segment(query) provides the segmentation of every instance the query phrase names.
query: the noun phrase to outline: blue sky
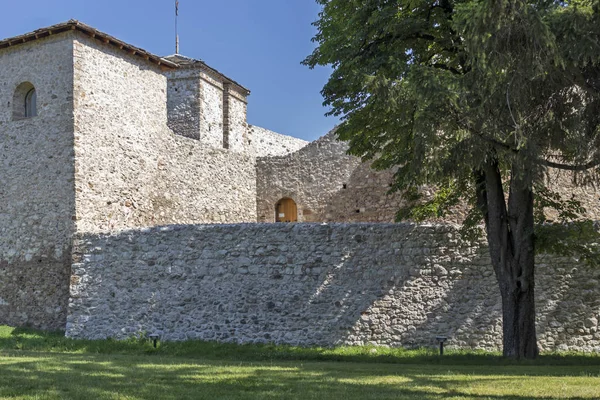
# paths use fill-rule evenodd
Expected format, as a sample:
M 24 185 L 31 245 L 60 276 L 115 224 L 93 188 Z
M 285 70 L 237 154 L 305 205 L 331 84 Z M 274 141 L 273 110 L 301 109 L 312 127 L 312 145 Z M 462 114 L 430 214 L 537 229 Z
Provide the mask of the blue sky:
M 327 109 L 323 107 L 320 91 L 331 72 L 326 68 L 311 70 L 299 63 L 315 48 L 311 40 L 316 30 L 311 24 L 317 17 L 320 7 L 312 0 L 223 0 L 219 1 L 181 0 L 179 24 L 182 54 L 201 59 L 251 90 L 248 114 L 248 123 L 312 141 L 328 131 L 338 122 L 334 117 L 323 117 Z M 0 17 L 0 38 L 11 37 L 74 18 L 132 44 L 159 55 L 174 54 L 174 0 L 39 0 L 17 1 L 2 0 L 3 11 Z

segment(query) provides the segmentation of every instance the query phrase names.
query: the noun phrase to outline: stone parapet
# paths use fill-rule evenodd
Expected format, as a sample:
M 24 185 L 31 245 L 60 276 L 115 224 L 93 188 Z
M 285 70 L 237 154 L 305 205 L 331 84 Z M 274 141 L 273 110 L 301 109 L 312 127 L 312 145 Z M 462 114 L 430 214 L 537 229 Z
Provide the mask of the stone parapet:
M 310 142 L 290 136 L 284 135 L 270 130 L 256 126 L 249 126 L 249 138 L 252 151 L 256 157 L 269 157 L 284 156 L 296 152 L 309 144 Z

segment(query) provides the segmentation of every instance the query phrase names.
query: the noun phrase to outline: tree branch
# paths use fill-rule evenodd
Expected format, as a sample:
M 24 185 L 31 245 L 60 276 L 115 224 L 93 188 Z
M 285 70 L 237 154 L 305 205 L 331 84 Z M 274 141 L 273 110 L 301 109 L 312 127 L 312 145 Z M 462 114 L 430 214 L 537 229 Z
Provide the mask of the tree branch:
M 509 86 L 507 86 L 506 95 L 507 104 L 510 114 L 511 117 L 514 124 L 514 128 L 518 130 L 520 129 L 520 127 L 516 120 L 514 116 L 510 102 L 510 99 Z
M 369 42 L 365 39 L 361 47 L 355 54 L 353 57 L 354 58 L 362 57 L 370 51 L 372 47 L 388 42 L 395 40 L 401 39 L 405 40 L 410 39 L 422 39 L 434 42 L 436 38 L 432 35 L 419 33 L 418 32 L 413 35 L 409 36 L 400 35 L 391 33 L 383 35 L 373 39 Z
M 443 70 L 448 71 L 456 75 L 463 75 L 460 71 L 452 67 L 450 67 L 444 64 L 437 63 L 430 64 L 430 66 L 434 68 Z
M 430 34 L 418 32 L 414 32 L 412 35 L 403 35 L 394 33 L 390 33 L 379 36 L 369 41 L 365 38 L 362 44 L 353 57 L 354 58 L 362 57 L 370 51 L 372 47 L 396 40 L 404 40 L 419 39 L 428 41 L 440 45 L 442 50 L 451 53 L 455 53 L 459 50 L 454 45 L 449 48 L 441 44 L 436 36 Z
M 600 160 L 594 160 L 589 162 L 585 164 L 574 165 L 570 164 L 565 164 L 554 162 L 544 159 L 540 159 L 536 161 L 540 165 L 563 170 L 574 171 L 585 171 L 592 168 L 596 167 L 600 165 Z
M 515 154 L 519 152 L 519 150 L 514 148 L 508 144 L 492 137 L 487 136 L 478 129 L 469 125 L 468 123 L 463 123 L 459 120 L 457 120 L 457 125 L 462 128 L 466 130 L 478 138 L 490 144 L 503 150 L 506 150 L 510 152 Z
M 489 224 L 488 202 L 486 188 L 486 179 L 485 172 L 481 170 L 474 170 L 473 173 L 475 182 L 476 196 L 476 206 L 481 213 L 485 223 L 486 229 Z

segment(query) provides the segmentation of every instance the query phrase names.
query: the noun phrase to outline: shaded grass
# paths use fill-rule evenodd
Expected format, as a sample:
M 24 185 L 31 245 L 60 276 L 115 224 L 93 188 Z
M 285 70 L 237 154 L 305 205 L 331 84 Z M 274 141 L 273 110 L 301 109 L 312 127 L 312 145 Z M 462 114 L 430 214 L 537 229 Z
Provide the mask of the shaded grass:
M 0 398 L 27 399 L 277 399 L 479 399 L 591 399 L 600 397 L 600 369 L 596 367 L 550 366 L 479 366 L 403 365 L 368 363 L 303 362 L 291 361 L 267 362 L 243 362 L 196 360 L 181 357 L 133 355 L 36 353 L 16 356 L 0 356 Z
M 497 352 L 446 350 L 444 357 L 439 357 L 437 349 L 431 348 L 410 349 L 367 346 L 344 346 L 331 348 L 317 347 L 302 347 L 268 344 L 250 344 L 244 345 L 198 341 L 176 342 L 159 342 L 158 349 L 154 349 L 150 341 L 142 337 L 122 341 L 110 340 L 77 340 L 65 338 L 63 332 L 47 333 L 24 328 L 13 328 L 0 326 L 0 352 L 9 353 L 20 351 L 90 354 L 122 354 L 135 355 L 152 354 L 158 356 L 180 356 L 216 360 L 245 361 L 335 361 L 369 363 L 422 364 L 435 365 L 515 365 L 600 366 L 600 354 L 568 353 L 551 353 L 543 354 L 535 360 L 516 360 L 504 358 Z
M 222 399 L 458 399 L 589 399 L 600 398 L 600 356 L 579 354 L 547 354 L 534 361 L 520 362 L 501 358 L 498 354 L 452 351 L 441 359 L 434 349 L 409 350 L 366 347 L 312 348 L 269 345 L 240 345 L 205 342 L 161 343 L 156 350 L 146 338 L 135 338 L 125 341 L 104 340 L 94 341 L 66 339 L 62 333 L 47 333 L 19 328 L 0 327 L 0 399 Z

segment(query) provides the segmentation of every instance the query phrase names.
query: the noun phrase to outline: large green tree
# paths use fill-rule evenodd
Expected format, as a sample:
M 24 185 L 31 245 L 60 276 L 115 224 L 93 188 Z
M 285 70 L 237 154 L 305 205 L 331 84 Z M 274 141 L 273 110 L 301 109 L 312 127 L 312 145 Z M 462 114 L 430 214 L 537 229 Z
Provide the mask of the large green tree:
M 538 354 L 536 337 L 534 291 L 535 251 L 540 242 L 551 243 L 536 231 L 536 222 L 543 222 L 543 207 L 557 207 L 563 221 L 579 218 L 582 210 L 576 199 L 562 198 L 545 185 L 544 175 L 552 168 L 573 171 L 593 171 L 600 163 L 600 17 L 598 0 L 561 1 L 477 0 L 316 0 L 323 7 L 317 22 L 316 49 L 305 61 L 308 66 L 329 65 L 334 70 L 322 92 L 332 114 L 341 117 L 342 122 L 337 132 L 341 139 L 349 141 L 350 153 L 371 160 L 376 168 L 398 168 L 395 189 L 411 194 L 424 184 L 438 188 L 435 198 L 425 203 L 416 202 L 411 211 L 413 217 L 427 217 L 431 211 L 441 216 L 446 208 L 463 199 L 473 206 L 467 222 L 470 226 L 484 220 L 493 268 L 499 284 L 503 308 L 503 352 L 505 356 L 532 358 Z M 552 228 L 556 239 L 563 238 L 561 229 Z

